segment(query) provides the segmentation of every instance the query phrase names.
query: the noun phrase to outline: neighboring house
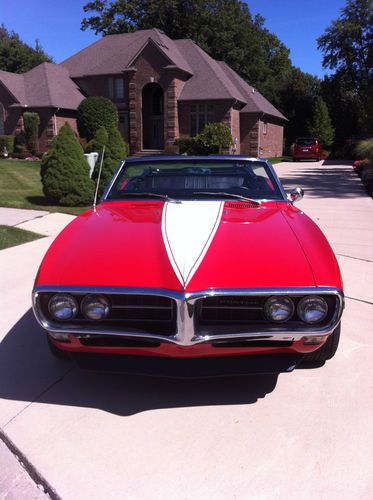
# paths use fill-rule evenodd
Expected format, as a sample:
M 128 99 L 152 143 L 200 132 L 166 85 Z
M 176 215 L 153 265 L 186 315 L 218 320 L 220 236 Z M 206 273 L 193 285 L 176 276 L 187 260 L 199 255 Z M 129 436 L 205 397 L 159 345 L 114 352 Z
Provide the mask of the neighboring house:
M 154 29 L 125 34 L 106 36 L 58 65 L 44 63 L 22 75 L 0 72 L 0 124 L 7 134 L 13 134 L 22 129 L 22 114 L 26 109 L 38 112 L 41 116 L 40 133 L 40 149 L 45 151 L 62 124 L 67 120 L 75 128 L 76 108 L 85 96 L 101 95 L 110 98 L 117 107 L 119 115 L 119 128 L 125 140 L 129 143 L 132 154 L 145 154 L 150 151 L 176 153 L 175 139 L 196 136 L 208 122 L 224 122 L 229 125 L 234 139 L 236 153 L 253 156 L 281 156 L 283 144 L 283 128 L 286 118 L 255 89 L 249 85 L 225 63 L 214 60 L 191 40 L 172 40 L 159 30 Z

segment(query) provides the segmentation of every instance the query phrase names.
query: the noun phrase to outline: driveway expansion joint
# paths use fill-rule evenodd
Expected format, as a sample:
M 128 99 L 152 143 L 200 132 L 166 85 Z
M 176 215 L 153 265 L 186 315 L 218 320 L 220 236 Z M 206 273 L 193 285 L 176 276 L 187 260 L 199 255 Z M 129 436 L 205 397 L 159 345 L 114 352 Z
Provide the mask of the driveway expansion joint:
M 359 302 L 365 303 L 369 305 L 373 305 L 373 302 L 368 301 L 361 299 L 356 298 L 348 296 L 345 295 L 345 298 L 348 299 L 353 300 Z
M 26 410 L 33 404 L 39 400 L 43 395 L 56 385 L 63 381 L 66 376 L 76 367 L 72 366 L 69 370 L 64 373 L 63 375 L 53 382 L 45 389 L 36 396 L 36 398 L 31 401 L 7 422 L 3 425 L 3 429 L 4 429 L 10 424 L 21 414 Z M 1 429 L 0 427 L 0 431 L 1 433 Z
M 335 253 L 335 255 L 347 258 L 352 258 L 350 259 L 358 260 L 366 262 L 373 263 L 373 260 L 361 258 L 353 256 L 345 255 L 346 254 Z

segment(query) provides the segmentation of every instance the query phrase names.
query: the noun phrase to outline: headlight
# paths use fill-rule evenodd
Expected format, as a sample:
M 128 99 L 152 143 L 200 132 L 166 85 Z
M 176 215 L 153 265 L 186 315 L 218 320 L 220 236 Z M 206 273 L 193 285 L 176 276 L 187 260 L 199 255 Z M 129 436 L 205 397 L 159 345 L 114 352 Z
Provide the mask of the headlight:
M 295 307 L 293 302 L 290 298 L 283 296 L 271 296 L 266 302 L 264 307 L 264 311 L 267 318 L 272 321 L 279 322 L 284 322 L 289 320 L 292 316 L 294 312 Z
M 81 306 L 81 310 L 84 316 L 91 320 L 100 320 L 105 318 L 109 314 L 110 308 L 110 304 L 108 300 L 105 296 L 101 295 L 86 295 L 82 301 Z
M 302 299 L 298 304 L 297 308 L 297 312 L 300 318 L 305 322 L 309 324 L 313 324 L 318 323 L 324 320 L 327 315 L 328 311 L 328 306 L 326 302 L 322 297 L 316 296 L 307 296 Z
M 73 296 L 66 294 L 56 294 L 49 300 L 48 307 L 49 311 L 53 318 L 61 321 L 66 320 L 70 320 L 76 317 L 78 310 L 78 304 L 76 300 Z

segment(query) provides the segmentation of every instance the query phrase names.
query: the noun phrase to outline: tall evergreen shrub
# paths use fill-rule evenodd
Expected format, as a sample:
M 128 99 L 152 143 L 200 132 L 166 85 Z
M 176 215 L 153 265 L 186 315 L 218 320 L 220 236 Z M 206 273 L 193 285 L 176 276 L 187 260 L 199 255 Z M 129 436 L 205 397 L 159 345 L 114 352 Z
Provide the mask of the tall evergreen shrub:
M 325 147 L 329 146 L 333 143 L 335 131 L 330 117 L 328 108 L 324 100 L 320 97 L 318 97 L 315 103 L 312 120 L 309 126 L 309 131 L 311 135 L 319 138 L 321 145 Z
M 94 188 L 94 183 L 89 177 L 89 167 L 87 162 L 84 157 L 83 150 L 73 132 L 70 126 L 66 123 L 60 130 L 58 135 L 53 140 L 52 145 L 49 151 L 42 161 L 41 168 L 41 178 L 43 186 L 43 191 L 49 202 L 69 206 L 87 205 L 93 202 Z
M 24 126 L 25 136 L 25 140 L 27 149 L 34 154 L 38 151 L 39 147 L 38 146 L 38 137 L 39 133 L 40 118 L 38 114 L 33 112 L 25 112 L 23 115 Z
M 101 176 L 100 181 L 99 194 L 101 195 L 107 185 L 112 177 L 120 161 L 128 155 L 128 147 L 124 141 L 117 127 L 112 127 L 107 130 L 108 138 L 106 143 Z M 101 149 L 92 178 L 97 181 L 101 159 L 102 148 Z M 104 134 L 100 128 L 96 133 L 95 141 L 97 145 L 103 142 L 99 143 L 104 139 Z

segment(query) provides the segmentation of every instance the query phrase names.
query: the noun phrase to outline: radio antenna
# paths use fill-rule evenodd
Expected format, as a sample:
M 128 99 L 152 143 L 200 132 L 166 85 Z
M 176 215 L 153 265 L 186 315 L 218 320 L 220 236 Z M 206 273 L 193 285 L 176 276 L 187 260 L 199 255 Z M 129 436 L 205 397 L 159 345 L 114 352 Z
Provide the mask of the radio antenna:
M 101 175 L 103 162 L 105 151 L 105 144 L 103 147 L 100 164 L 99 170 L 96 187 L 93 204 L 93 209 L 96 213 L 96 207 L 97 201 L 98 191 Z

